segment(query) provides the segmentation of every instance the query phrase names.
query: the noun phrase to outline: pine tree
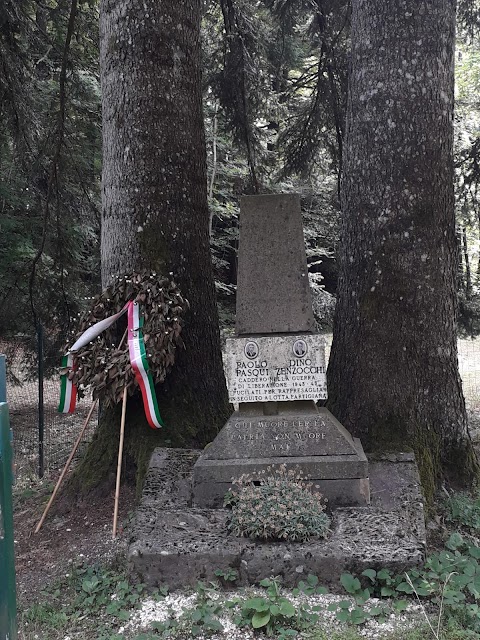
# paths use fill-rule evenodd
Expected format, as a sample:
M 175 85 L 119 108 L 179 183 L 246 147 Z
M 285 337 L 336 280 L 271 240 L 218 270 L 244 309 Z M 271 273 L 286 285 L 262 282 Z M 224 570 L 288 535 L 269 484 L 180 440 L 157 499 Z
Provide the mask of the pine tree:
M 453 189 L 453 63 L 455 27 L 455 0 L 355 0 L 352 5 L 352 54 L 342 190 L 343 231 L 338 301 L 328 378 L 331 410 L 362 441 L 367 450 L 411 447 L 416 455 L 424 488 L 430 500 L 442 472 L 470 482 L 478 469 L 468 434 L 464 400 L 458 371 L 456 333 L 456 275 L 457 265 Z
M 173 276 L 191 306 L 182 335 L 186 349 L 177 353 L 175 368 L 157 392 L 160 411 L 166 427 L 157 433 L 148 427 L 139 400 L 128 402 L 127 413 L 126 450 L 141 476 L 152 448 L 164 442 L 203 445 L 212 439 L 227 417 L 228 405 L 219 340 L 218 319 L 209 246 L 209 222 L 206 187 L 206 158 L 202 110 L 200 62 L 200 1 L 146 0 L 120 4 L 114 0 L 103 0 L 101 4 L 100 35 L 103 120 L 103 155 L 102 282 L 105 287 L 118 275 L 141 269 Z M 118 437 L 118 411 L 103 411 L 95 438 L 80 467 L 72 485 L 86 490 L 99 483 L 107 486 L 115 465 Z

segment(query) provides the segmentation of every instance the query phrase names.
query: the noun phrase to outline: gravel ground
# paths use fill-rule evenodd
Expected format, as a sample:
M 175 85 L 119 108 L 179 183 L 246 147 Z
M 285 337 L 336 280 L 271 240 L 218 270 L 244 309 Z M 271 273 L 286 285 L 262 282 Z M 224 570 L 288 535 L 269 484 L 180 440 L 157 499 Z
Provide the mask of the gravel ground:
M 165 622 L 173 612 L 177 620 L 184 611 L 194 609 L 197 599 L 197 595 L 178 592 L 170 595 L 160 602 L 150 599 L 145 600 L 140 608 L 127 623 L 118 629 L 118 633 L 128 635 L 147 631 L 153 622 Z M 406 611 L 401 614 L 391 614 L 384 623 L 380 623 L 373 619 L 368 622 L 357 630 L 360 636 L 370 639 L 379 639 L 395 631 L 402 631 L 416 627 L 424 622 L 422 609 L 419 605 L 411 604 Z M 286 591 L 281 594 L 285 596 L 297 607 L 302 605 L 308 608 L 320 607 L 317 627 L 328 632 L 338 631 L 345 629 L 345 625 L 337 620 L 334 612 L 328 610 L 328 606 L 333 603 L 348 600 L 346 597 L 331 594 L 293 597 Z M 252 640 L 259 636 L 251 630 L 239 628 L 233 623 L 231 611 L 225 610 L 225 616 L 219 618 L 224 628 L 223 632 L 208 636 L 212 640 Z M 243 593 L 247 598 L 265 595 L 265 592 L 255 589 L 228 592 L 218 596 L 226 599 L 238 597 L 239 593 Z M 368 602 L 368 608 L 378 606 L 381 601 L 371 598 Z M 197 636 L 198 640 L 203 640 L 204 636 Z

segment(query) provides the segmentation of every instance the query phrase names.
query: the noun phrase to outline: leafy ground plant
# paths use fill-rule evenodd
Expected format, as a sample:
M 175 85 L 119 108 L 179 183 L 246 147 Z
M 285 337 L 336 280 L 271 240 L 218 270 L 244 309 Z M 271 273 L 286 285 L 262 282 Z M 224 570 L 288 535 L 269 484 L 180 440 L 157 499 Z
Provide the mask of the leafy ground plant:
M 65 578 L 43 592 L 43 600 L 20 613 L 20 620 L 24 637 L 29 628 L 41 627 L 45 637 L 53 637 L 53 632 L 59 632 L 62 628 L 71 633 L 77 629 L 87 635 L 89 634 L 88 623 L 96 629 L 96 638 L 108 639 L 116 637 L 111 631 L 121 622 L 128 620 L 133 610 L 137 608 L 144 596 L 145 585 L 130 582 L 124 571 L 98 566 L 80 566 L 73 569 Z M 166 590 L 155 592 L 152 596 L 158 598 L 164 597 Z
M 186 637 L 191 638 L 200 636 L 206 637 L 224 630 L 220 618 L 225 611 L 226 604 L 218 590 L 218 585 L 213 582 L 208 583 L 198 582 L 195 588 L 196 599 L 193 607 L 184 607 L 181 615 L 171 609 L 166 620 L 152 623 L 151 626 L 156 638 Z
M 296 606 L 291 600 L 281 593 L 279 578 L 268 578 L 260 581 L 260 586 L 264 587 L 266 594 L 243 600 L 238 600 L 240 612 L 233 620 L 240 626 L 250 626 L 255 630 L 263 631 L 266 635 L 283 640 L 296 636 L 299 630 L 312 624 L 318 620 L 318 615 L 303 606 Z
M 264 540 L 281 540 L 303 542 L 315 537 L 324 537 L 328 534 L 330 521 L 325 512 L 325 505 L 320 494 L 316 493 L 313 485 L 302 480 L 301 473 L 286 469 L 285 464 L 277 468 L 269 467 L 258 476 L 243 475 L 226 496 L 225 504 L 232 507 L 228 528 L 235 535 Z
M 354 607 L 348 600 L 330 605 L 330 609 L 336 612 L 337 619 L 354 624 L 362 624 L 371 617 L 377 617 L 380 621 L 385 619 L 392 607 L 397 613 L 407 609 L 409 599 L 415 599 L 422 605 L 432 636 L 440 639 L 442 625 L 450 620 L 460 628 L 470 630 L 478 634 L 480 630 L 480 548 L 464 539 L 459 533 L 453 533 L 446 543 L 446 549 L 429 557 L 423 567 L 413 568 L 406 574 L 393 575 L 388 569 L 375 570 L 370 568 L 363 572 L 359 578 L 347 573 L 341 576 L 341 582 L 345 590 L 355 601 Z M 387 599 L 388 607 L 383 605 L 372 607 L 368 607 L 368 600 L 372 597 Z M 430 620 L 425 609 L 435 607 L 437 617 L 434 624 Z
M 480 494 L 477 489 L 477 493 L 473 495 L 467 493 L 461 492 L 449 496 L 446 502 L 446 516 L 448 521 L 453 522 L 467 528 L 476 531 L 480 531 Z

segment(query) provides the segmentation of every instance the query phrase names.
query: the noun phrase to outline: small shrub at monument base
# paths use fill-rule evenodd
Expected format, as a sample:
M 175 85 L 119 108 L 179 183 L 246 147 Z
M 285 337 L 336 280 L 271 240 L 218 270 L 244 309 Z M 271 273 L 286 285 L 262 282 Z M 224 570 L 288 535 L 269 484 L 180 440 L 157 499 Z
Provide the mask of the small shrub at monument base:
M 330 519 L 325 512 L 325 505 L 321 495 L 314 492 L 315 487 L 301 479 L 301 473 L 286 469 L 285 464 L 277 468 L 269 467 L 257 476 L 243 475 L 236 482 L 225 498 L 225 506 L 232 506 L 228 528 L 234 535 L 263 540 L 282 540 L 294 542 L 303 542 L 316 537 L 326 537 L 329 530 Z

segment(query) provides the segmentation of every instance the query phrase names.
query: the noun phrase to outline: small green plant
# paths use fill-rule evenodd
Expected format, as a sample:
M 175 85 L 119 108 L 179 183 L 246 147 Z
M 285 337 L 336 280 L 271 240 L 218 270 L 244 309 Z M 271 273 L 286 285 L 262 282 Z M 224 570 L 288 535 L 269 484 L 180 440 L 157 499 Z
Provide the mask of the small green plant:
M 292 594 L 296 596 L 302 593 L 306 595 L 324 595 L 328 593 L 328 589 L 320 585 L 318 577 L 312 574 L 309 574 L 305 581 L 299 581 L 298 586 L 292 590 Z
M 453 620 L 461 627 L 478 633 L 480 629 L 480 548 L 467 542 L 459 533 L 452 533 L 446 544 L 446 549 L 429 557 L 423 567 L 413 568 L 406 574 L 393 575 L 389 570 L 384 568 L 378 571 L 371 569 L 364 570 L 359 578 L 347 573 L 341 576 L 342 586 L 354 601 L 350 600 L 333 603 L 327 607 L 336 613 L 336 617 L 341 621 L 353 624 L 361 624 L 374 617 L 383 622 L 391 609 L 398 613 L 406 610 L 408 606 L 408 599 L 415 597 L 420 604 L 424 602 L 438 606 L 438 615 L 435 626 L 427 619 L 431 634 L 436 638 L 441 638 L 441 628 L 446 620 Z M 368 601 L 373 596 L 379 598 L 388 598 L 387 602 L 370 608 Z
M 43 591 L 44 600 L 21 612 L 22 623 L 40 624 L 45 632 L 44 637 L 50 637 L 50 630 L 57 630 L 64 627 L 73 633 L 78 627 L 84 634 L 86 626 L 95 626 L 96 638 L 103 640 L 116 640 L 117 636 L 113 631 L 120 621 L 128 620 L 133 610 L 139 606 L 145 591 L 145 585 L 130 582 L 123 570 L 114 569 L 97 566 L 79 566 L 72 569 L 68 575 L 60 581 L 50 586 Z M 167 593 L 166 588 L 149 594 L 153 598 L 161 598 Z
M 233 620 L 240 626 L 250 626 L 255 630 L 263 631 L 267 636 L 273 636 L 281 640 L 286 640 L 297 635 L 298 630 L 312 624 L 318 620 L 318 615 L 301 606 L 296 606 L 285 596 L 281 594 L 279 578 L 268 578 L 261 581 L 260 585 L 265 588 L 265 595 L 250 598 L 245 601 L 239 600 L 240 614 Z
M 224 584 L 233 583 L 237 581 L 239 576 L 238 571 L 230 567 L 224 569 L 217 569 L 213 574 L 218 577 Z
M 320 495 L 313 492 L 313 484 L 302 481 L 301 472 L 289 471 L 284 464 L 277 468 L 269 467 L 256 477 L 245 475 L 238 479 L 230 492 L 226 495 L 225 504 L 232 508 L 228 527 L 234 535 L 264 540 L 283 540 L 303 542 L 315 537 L 327 537 L 330 521 L 325 512 L 325 506 Z
M 22 623 L 33 623 L 37 625 L 42 625 L 57 629 L 64 627 L 68 622 L 68 617 L 64 611 L 58 609 L 58 607 L 48 602 L 41 602 L 32 605 L 30 608 L 25 611 L 22 617 Z
M 216 583 L 208 583 L 198 582 L 195 588 L 197 596 L 195 606 L 192 608 L 184 609 L 183 613 L 177 618 L 172 610 L 165 621 L 152 623 L 151 627 L 158 634 L 154 637 L 166 638 L 187 633 L 189 637 L 195 637 L 199 636 L 206 637 L 215 633 L 223 631 L 223 626 L 218 617 L 223 613 L 225 604 L 218 594 Z
M 92 566 L 80 568 L 74 571 L 70 579 L 73 587 L 77 593 L 70 608 L 71 613 L 78 611 L 88 614 L 94 614 L 102 611 L 124 621 L 129 619 L 131 609 L 137 607 L 145 590 L 145 584 L 131 584 L 124 575 L 112 570 Z
M 464 527 L 476 531 L 480 530 L 480 494 L 472 495 L 465 493 L 456 493 L 448 498 L 446 502 L 447 520 L 451 522 L 457 523 Z

